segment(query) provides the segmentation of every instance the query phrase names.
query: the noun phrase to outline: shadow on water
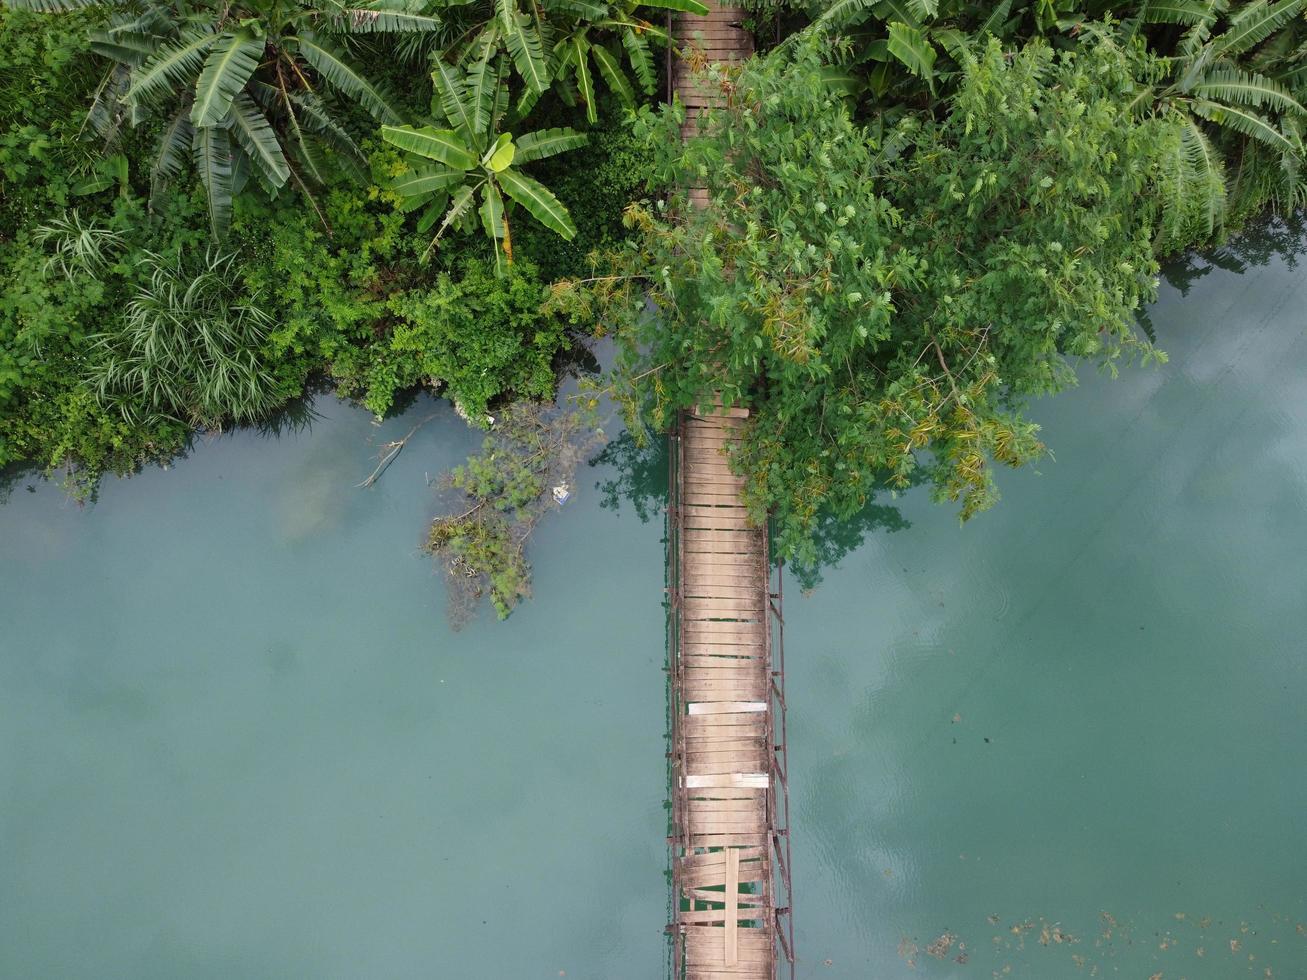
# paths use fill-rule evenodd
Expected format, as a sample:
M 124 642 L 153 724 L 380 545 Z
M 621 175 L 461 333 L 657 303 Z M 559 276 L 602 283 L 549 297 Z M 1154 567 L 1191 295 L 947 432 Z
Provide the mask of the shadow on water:
M 668 463 L 666 441 L 659 437 L 642 446 L 626 431 L 608 443 L 600 454 L 591 461 L 590 466 L 603 466 L 610 474 L 594 484 L 602 495 L 601 506 L 614 511 L 629 503 L 643 524 L 662 517 L 667 500 Z M 802 589 L 809 590 L 820 584 L 823 571 L 839 564 L 848 554 L 862 546 L 869 537 L 878 532 L 897 532 L 912 526 L 896 504 L 873 501 L 852 517 L 841 518 L 826 510 L 819 517 L 812 533 L 815 561 L 790 565 L 790 571 Z M 915 486 L 925 481 L 925 471 L 920 469 L 910 485 Z M 889 497 L 888 487 L 879 489 L 883 497 Z
M 1171 257 L 1162 263 L 1161 276 L 1169 285 L 1177 290 L 1186 297 L 1196 282 L 1217 270 L 1241 274 L 1252 268 L 1264 266 L 1273 261 L 1282 261 L 1290 268 L 1296 268 L 1299 256 L 1307 253 L 1307 212 L 1297 212 L 1287 216 L 1269 216 L 1250 225 L 1245 231 L 1226 243 L 1207 250 Z
M 264 438 L 278 438 L 285 435 L 310 433 L 314 423 L 324 417 L 314 409 L 314 401 L 319 395 L 334 391 L 331 383 L 324 378 L 309 381 L 302 393 L 265 418 L 255 423 L 216 430 L 197 429 L 190 432 L 178 447 L 164 458 L 141 463 L 116 475 L 129 477 L 152 467 L 169 468 L 187 458 L 198 442 L 210 437 L 246 432 L 254 433 Z M 77 502 L 93 505 L 99 498 L 99 480 L 91 483 L 80 480 L 74 469 L 48 470 L 31 461 L 20 461 L 0 468 L 0 505 L 7 501 L 15 488 L 21 485 L 27 492 L 35 493 L 40 484 L 53 481 L 62 482 Z
M 289 402 L 266 418 L 248 427 L 248 431 L 253 431 L 264 437 L 277 437 L 311 432 L 314 423 L 324 417 L 314 409 L 314 403 L 318 395 L 333 392 L 333 386 L 325 379 L 315 379 L 307 384 L 303 393 Z M 417 391 L 407 397 L 406 407 L 417 397 Z
M 816 558 L 813 562 L 790 564 L 789 570 L 803 591 L 809 591 L 817 587 L 821 582 L 824 571 L 838 566 L 847 555 L 861 547 L 870 535 L 881 532 L 896 532 L 911 528 L 911 522 L 905 518 L 897 505 L 872 501 L 852 517 L 840 518 L 826 509 L 819 515 L 811 536 Z M 913 480 L 913 485 L 919 484 L 925 477 Z

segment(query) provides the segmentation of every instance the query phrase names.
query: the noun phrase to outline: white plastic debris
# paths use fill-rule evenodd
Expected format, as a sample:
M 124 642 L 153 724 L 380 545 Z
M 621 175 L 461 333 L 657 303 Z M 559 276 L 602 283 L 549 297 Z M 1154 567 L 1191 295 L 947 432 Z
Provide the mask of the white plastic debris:
M 570 496 L 570 490 L 567 483 L 563 483 L 552 488 L 552 494 L 556 503 L 560 506 L 566 503 Z

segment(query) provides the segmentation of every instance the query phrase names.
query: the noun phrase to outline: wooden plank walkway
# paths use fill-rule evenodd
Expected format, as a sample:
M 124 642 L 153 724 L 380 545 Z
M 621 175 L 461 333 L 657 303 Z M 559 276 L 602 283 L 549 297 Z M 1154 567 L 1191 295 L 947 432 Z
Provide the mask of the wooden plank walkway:
M 673 435 L 668 536 L 670 615 L 671 753 L 673 909 L 673 973 L 680 980 L 775 980 L 782 960 L 793 978 L 793 937 L 789 906 L 788 792 L 786 786 L 783 649 L 779 591 L 772 593 L 767 528 L 752 525 L 740 500 L 744 480 L 731 471 L 726 454 L 748 420 L 748 409 L 719 406 L 708 413 L 683 414 Z M 682 137 L 693 136 L 701 109 L 723 104 L 724 92 L 694 73 L 706 64 L 743 60 L 753 52 L 752 39 L 741 27 L 742 9 L 708 0 L 708 16 L 678 15 L 673 31 L 682 50 L 669 69 L 670 84 L 687 111 Z M 701 207 L 708 201 L 705 188 L 690 188 L 690 206 Z
M 725 453 L 747 418 L 747 409 L 719 410 L 715 413 L 685 415 L 677 437 L 673 513 L 673 571 L 676 642 L 672 666 L 673 754 L 673 861 L 676 975 L 691 980 L 770 980 L 777 975 L 778 947 L 787 961 L 793 944 L 779 927 L 775 857 L 782 857 L 780 834 L 787 833 L 776 780 L 784 774 L 777 764 L 776 683 L 771 655 L 773 606 L 766 528 L 751 526 L 739 497 L 744 480 L 730 471 Z M 780 876 L 788 893 L 788 868 Z

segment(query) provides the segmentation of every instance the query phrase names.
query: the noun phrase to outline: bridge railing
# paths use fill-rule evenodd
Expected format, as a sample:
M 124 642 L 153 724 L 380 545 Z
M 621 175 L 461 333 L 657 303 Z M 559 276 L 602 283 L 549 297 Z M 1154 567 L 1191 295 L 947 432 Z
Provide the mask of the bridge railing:
M 669 786 L 672 795 L 668 842 L 672 865 L 670 869 L 671 901 L 668 930 L 672 937 L 672 975 L 678 979 L 684 975 L 684 935 L 676 926 L 681 897 L 676 878 L 675 864 L 680 856 L 688 853 L 688 830 L 684 815 L 688 813 L 688 790 L 683 779 L 680 726 L 685 715 L 685 706 L 682 702 L 685 680 L 680 647 L 682 627 L 682 570 L 681 547 L 683 483 L 681 443 L 684 433 L 685 421 L 683 413 L 678 413 L 675 424 L 668 434 L 668 501 L 666 527 L 667 549 L 666 593 L 668 606 L 667 629 L 667 670 L 669 675 L 668 722 L 669 745 L 667 754 Z
M 780 955 L 774 958 L 774 976 L 779 977 L 788 964 L 788 976 L 794 980 L 795 952 L 793 931 L 791 861 L 785 683 L 784 623 L 783 606 L 784 563 L 781 559 L 769 573 L 768 620 L 768 647 L 770 655 L 770 676 L 769 687 L 771 728 L 770 751 L 771 767 L 768 804 L 769 834 L 773 855 L 770 905 L 774 908 L 775 941 Z

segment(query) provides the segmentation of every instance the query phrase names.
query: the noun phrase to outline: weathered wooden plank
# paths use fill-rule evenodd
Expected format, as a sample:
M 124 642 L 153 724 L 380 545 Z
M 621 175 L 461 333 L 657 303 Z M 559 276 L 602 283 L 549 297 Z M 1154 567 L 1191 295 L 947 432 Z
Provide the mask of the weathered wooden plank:
M 687 946 L 703 947 L 713 945 L 720 948 L 721 928 L 692 926 L 684 929 L 684 935 Z M 762 950 L 769 949 L 772 941 L 769 934 L 762 930 L 742 931 L 739 940 L 739 945 L 741 952 L 747 949 Z
M 687 598 L 747 598 L 761 604 L 766 604 L 767 598 L 766 590 L 755 585 L 735 585 L 711 581 L 689 581 L 681 586 L 681 595 Z
M 761 721 L 747 726 L 709 726 L 692 731 L 682 731 L 688 745 L 698 744 L 702 746 L 708 745 L 719 739 L 725 739 L 745 737 L 761 740 L 765 738 L 767 733 L 766 724 Z
M 733 671 L 725 668 L 715 669 L 696 668 L 693 672 L 688 671 L 684 679 L 685 684 L 717 689 L 728 689 L 731 685 L 742 686 L 767 686 L 769 679 L 768 672 L 761 668 L 753 670 Z
M 724 892 L 707 890 L 715 886 L 723 886 L 725 877 L 724 867 L 720 865 L 708 870 L 700 870 L 681 868 L 677 871 L 682 887 L 682 893 L 685 897 L 696 901 L 721 903 Z M 740 882 L 744 885 L 765 881 L 770 868 L 761 858 L 750 858 L 746 856 L 751 849 L 733 848 L 742 856 L 740 860 Z M 742 907 L 753 906 L 753 911 L 757 912 L 759 905 L 764 908 L 765 896 L 742 891 L 739 896 L 739 902 Z M 726 850 L 717 853 L 726 854 Z
M 769 833 L 739 833 L 735 834 L 705 833 L 691 833 L 690 838 L 690 847 L 721 847 L 743 845 L 761 845 L 770 843 Z
M 760 644 L 755 648 L 742 647 L 728 648 L 722 645 L 702 644 L 685 644 L 680 659 L 681 664 L 687 668 L 718 669 L 727 669 L 751 664 L 764 670 L 768 667 Z M 693 646 L 694 652 L 689 652 Z
M 743 507 L 728 505 L 699 505 L 691 504 L 682 508 L 680 516 L 683 527 L 690 528 L 704 526 L 703 522 L 717 522 L 725 520 L 731 522 L 728 527 L 758 531 L 762 530 L 761 526 L 751 521 L 747 512 Z
M 724 702 L 690 703 L 687 710 L 690 716 L 719 715 L 759 714 L 768 711 L 768 703 L 761 701 L 740 701 L 736 702 Z
M 696 425 L 687 428 L 682 438 L 682 446 L 700 446 L 709 445 L 714 446 L 729 445 L 738 441 L 742 433 L 739 429 L 725 429 L 720 427 L 707 425 Z
M 764 700 L 767 692 L 768 678 L 761 676 L 747 679 L 731 678 L 716 679 L 700 678 L 684 681 L 685 699 L 691 702 L 720 700 L 738 692 L 738 696 L 733 700 Z
M 727 728 L 732 727 L 743 728 L 763 722 L 762 716 L 766 709 L 766 704 L 761 708 L 754 707 L 760 702 L 744 702 L 753 708 L 749 711 L 688 711 L 681 729 L 688 733 L 694 732 L 695 728 L 702 727 Z
M 746 658 L 750 660 L 766 659 L 762 624 L 734 624 L 743 628 L 733 634 L 705 631 L 692 632 L 689 627 L 722 625 L 712 620 L 685 624 L 688 629 L 682 638 L 681 652 L 684 657 L 727 657 Z M 699 666 L 686 660 L 685 666 Z
M 709 529 L 687 528 L 682 531 L 680 543 L 682 551 L 747 555 L 761 559 L 763 543 L 759 531 L 749 529 L 707 530 Z
M 698 793 L 706 791 L 719 791 L 745 788 L 752 789 L 765 789 L 764 781 L 769 780 L 767 760 L 754 755 L 742 759 L 713 762 L 693 762 L 693 771 L 686 773 L 683 778 L 694 781 L 695 785 L 686 787 L 687 792 Z
M 756 525 L 742 512 L 719 511 L 718 513 L 689 516 L 685 517 L 682 522 L 683 531 L 699 530 L 706 531 L 716 530 L 733 531 L 752 531 L 757 530 Z
M 742 772 L 740 773 L 697 773 L 686 776 L 687 788 L 699 789 L 724 788 L 749 788 L 766 789 L 769 784 L 769 776 L 764 772 Z M 758 820 L 765 824 L 765 810 L 759 797 L 759 802 L 755 809 L 759 812 Z
M 682 652 L 688 656 L 740 656 L 754 658 L 765 656 L 765 632 L 762 623 L 724 623 L 719 620 L 685 621 L 682 637 Z M 723 630 L 716 628 L 724 625 L 736 627 L 730 630 Z
M 763 811 L 762 797 L 757 798 L 713 799 L 691 799 L 688 803 L 688 812 L 693 816 L 719 816 L 724 819 L 738 819 L 743 815 L 751 819 L 759 818 Z M 702 788 L 716 788 L 710 786 Z
M 680 922 L 688 924 L 708 924 L 721 923 L 729 921 L 733 927 L 738 920 L 753 920 L 765 914 L 765 910 L 755 907 L 739 907 L 737 902 L 736 908 L 729 911 L 722 909 L 700 909 L 692 911 L 680 911 L 679 916 Z M 734 965 L 739 962 L 738 957 L 734 961 L 728 960 L 729 964 Z M 696 896 L 695 901 L 713 901 L 713 899 L 700 899 Z M 721 893 L 718 893 L 717 901 L 721 901 Z

